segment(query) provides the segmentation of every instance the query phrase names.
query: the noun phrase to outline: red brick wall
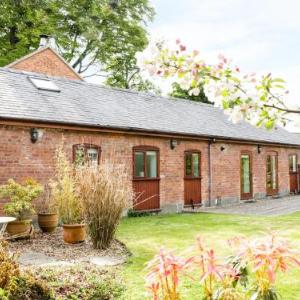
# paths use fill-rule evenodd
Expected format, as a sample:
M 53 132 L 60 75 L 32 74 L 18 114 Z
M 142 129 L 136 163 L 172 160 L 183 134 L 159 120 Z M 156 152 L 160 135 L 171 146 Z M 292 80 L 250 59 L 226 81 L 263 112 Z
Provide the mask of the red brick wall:
M 1 126 L 0 131 L 1 140 L 0 147 L 0 183 L 5 183 L 8 178 L 13 178 L 20 181 L 28 177 L 32 177 L 45 184 L 53 173 L 54 156 L 55 150 L 63 138 L 68 156 L 72 160 L 72 144 L 89 143 L 100 145 L 102 150 L 101 159 L 112 157 L 126 164 L 128 168 L 128 183 L 131 184 L 132 172 L 132 147 L 142 145 L 157 146 L 160 150 L 160 198 L 162 207 L 170 206 L 178 204 L 182 205 L 184 196 L 184 151 L 191 149 L 201 151 L 202 186 L 202 200 L 207 201 L 209 196 L 208 187 L 208 143 L 203 141 L 187 141 L 181 140 L 174 150 L 170 150 L 170 140 L 166 138 L 157 138 L 118 134 L 95 133 L 49 129 L 41 129 L 39 141 L 32 145 L 30 139 L 30 129 L 25 127 Z M 240 152 L 247 149 L 253 153 L 253 167 L 254 195 L 258 193 L 265 194 L 266 188 L 265 168 L 266 154 L 268 150 L 278 150 L 279 158 L 278 162 L 279 168 L 279 192 L 285 192 L 289 190 L 288 160 L 288 153 L 297 153 L 300 159 L 300 150 L 284 148 L 262 147 L 260 155 L 257 151 L 257 146 L 214 143 L 211 151 L 212 163 L 212 200 L 219 196 L 225 199 L 238 199 L 240 195 Z M 219 150 L 221 145 L 225 147 L 224 151 Z
M 46 49 L 38 52 L 31 56 L 22 60 L 11 65 L 10 68 L 25 71 L 40 73 L 52 76 L 59 77 L 67 78 L 77 80 L 81 80 L 80 76 L 79 76 L 71 69 L 57 56 L 55 52 L 48 48 L 44 48 Z
M 261 147 L 261 153 L 258 154 L 257 145 L 244 145 L 221 143 L 212 144 L 212 165 L 213 173 L 212 180 L 213 184 L 212 193 L 212 198 L 214 199 L 218 196 L 225 198 L 232 198 L 240 196 L 240 157 L 241 151 L 247 150 L 251 152 L 252 156 L 252 162 L 253 194 L 254 196 L 258 194 L 263 195 L 266 193 L 266 158 L 268 151 L 277 151 L 278 155 L 278 177 L 279 193 L 284 194 L 289 192 L 289 173 L 288 158 L 289 154 L 298 154 L 298 161 L 300 158 L 300 150 L 288 148 L 264 146 Z M 219 150 L 222 145 L 226 149 L 223 151 Z

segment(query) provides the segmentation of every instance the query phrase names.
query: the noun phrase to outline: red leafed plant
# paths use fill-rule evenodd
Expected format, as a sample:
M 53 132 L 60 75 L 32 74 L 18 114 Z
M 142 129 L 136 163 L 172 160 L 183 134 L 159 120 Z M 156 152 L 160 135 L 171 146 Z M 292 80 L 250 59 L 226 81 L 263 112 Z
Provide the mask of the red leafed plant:
M 161 249 L 158 255 L 155 256 L 154 259 L 149 262 L 147 267 L 149 271 L 146 278 L 147 286 L 151 291 L 153 296 L 154 300 L 162 299 L 167 300 L 175 300 L 180 299 L 179 290 L 178 292 L 179 282 L 179 277 L 188 267 L 192 260 L 192 258 L 188 259 L 185 259 L 181 257 L 174 256 L 172 252 L 164 249 Z
M 229 242 L 230 246 L 236 246 L 238 254 L 237 255 L 240 261 L 244 261 L 244 265 L 247 265 L 253 276 L 252 288 L 253 292 L 250 299 L 277 299 L 278 297 L 275 289 L 276 277 L 278 272 L 286 272 L 291 267 L 296 266 L 300 267 L 300 262 L 297 258 L 297 253 L 291 250 L 286 240 L 278 237 L 274 234 L 271 234 L 262 238 L 256 239 L 250 241 L 244 238 L 239 238 Z
M 154 300 L 180 300 L 180 281 L 184 279 L 189 279 L 193 282 L 198 281 L 202 289 L 201 294 L 203 295 L 202 299 L 209 300 L 244 300 L 248 299 L 255 300 L 275 300 L 279 298 L 275 288 L 277 272 L 286 272 L 289 267 L 295 266 L 299 267 L 300 263 L 295 252 L 290 249 L 286 241 L 277 237 L 273 234 L 269 235 L 259 239 L 249 240 L 245 238 L 235 238 L 229 241 L 228 245 L 235 251 L 228 259 L 222 260 L 216 256 L 214 249 L 206 248 L 200 238 L 197 238 L 196 246 L 187 252 L 190 255 L 175 256 L 172 251 L 167 251 L 163 249 L 148 263 L 147 267 L 148 273 L 146 277 L 147 287 L 151 292 Z

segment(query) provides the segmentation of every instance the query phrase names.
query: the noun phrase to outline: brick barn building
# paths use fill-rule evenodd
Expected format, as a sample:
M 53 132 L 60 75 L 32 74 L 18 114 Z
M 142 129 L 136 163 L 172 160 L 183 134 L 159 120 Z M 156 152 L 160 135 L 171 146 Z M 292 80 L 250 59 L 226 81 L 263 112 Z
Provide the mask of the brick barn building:
M 217 199 L 223 203 L 230 203 L 269 196 L 280 196 L 298 191 L 298 158 L 300 154 L 300 139 L 295 135 L 280 128 L 269 131 L 253 127 L 244 121 L 237 124 L 231 123 L 221 110 L 212 106 L 185 100 L 171 99 L 125 90 L 109 88 L 85 82 L 55 51 L 48 47 L 42 48 L 0 70 L 0 183 L 5 183 L 8 178 L 19 180 L 31 177 L 45 184 L 53 173 L 54 155 L 57 146 L 64 140 L 66 152 L 71 160 L 82 146 L 87 159 L 96 164 L 113 154 L 115 160 L 125 163 L 128 167 L 128 182 L 140 196 L 135 208 L 141 210 L 181 211 L 184 206 L 215 205 Z

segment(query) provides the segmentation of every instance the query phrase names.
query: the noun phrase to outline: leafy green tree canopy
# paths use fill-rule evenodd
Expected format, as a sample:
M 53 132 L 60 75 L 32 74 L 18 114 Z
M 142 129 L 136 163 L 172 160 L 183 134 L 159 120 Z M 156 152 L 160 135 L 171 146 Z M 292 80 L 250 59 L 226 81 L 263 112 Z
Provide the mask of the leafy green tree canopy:
M 191 93 L 187 90 L 181 88 L 179 83 L 175 82 L 172 85 L 172 90 L 170 94 L 170 96 L 177 98 L 186 99 L 190 100 L 204 103 L 209 104 L 213 104 L 213 102 L 209 101 L 204 92 L 203 86 L 200 83 L 198 87 L 199 89 L 199 94 L 193 94 Z
M 65 60 L 70 63 L 77 72 L 92 75 L 99 72 L 115 70 L 113 64 L 117 61 L 131 71 L 136 66 L 132 66 L 133 60 L 127 65 L 128 57 L 133 57 L 136 52 L 141 51 L 147 46 L 148 42 L 146 27 L 147 23 L 153 19 L 154 11 L 148 0 L 1 0 L 0 5 L 0 66 L 4 66 L 38 48 L 41 33 L 46 34 L 55 38 L 58 50 Z

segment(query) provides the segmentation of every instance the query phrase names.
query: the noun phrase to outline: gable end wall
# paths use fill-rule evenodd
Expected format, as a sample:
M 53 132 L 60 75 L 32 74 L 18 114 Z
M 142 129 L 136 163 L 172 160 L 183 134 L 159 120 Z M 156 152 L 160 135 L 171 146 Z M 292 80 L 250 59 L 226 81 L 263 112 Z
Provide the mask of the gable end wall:
M 82 80 L 79 75 L 64 63 L 52 50 L 48 48 L 44 50 L 36 53 L 30 56 L 30 55 L 26 58 L 10 65 L 9 68 L 37 73 L 45 74 L 50 76 L 66 78 L 74 80 Z

